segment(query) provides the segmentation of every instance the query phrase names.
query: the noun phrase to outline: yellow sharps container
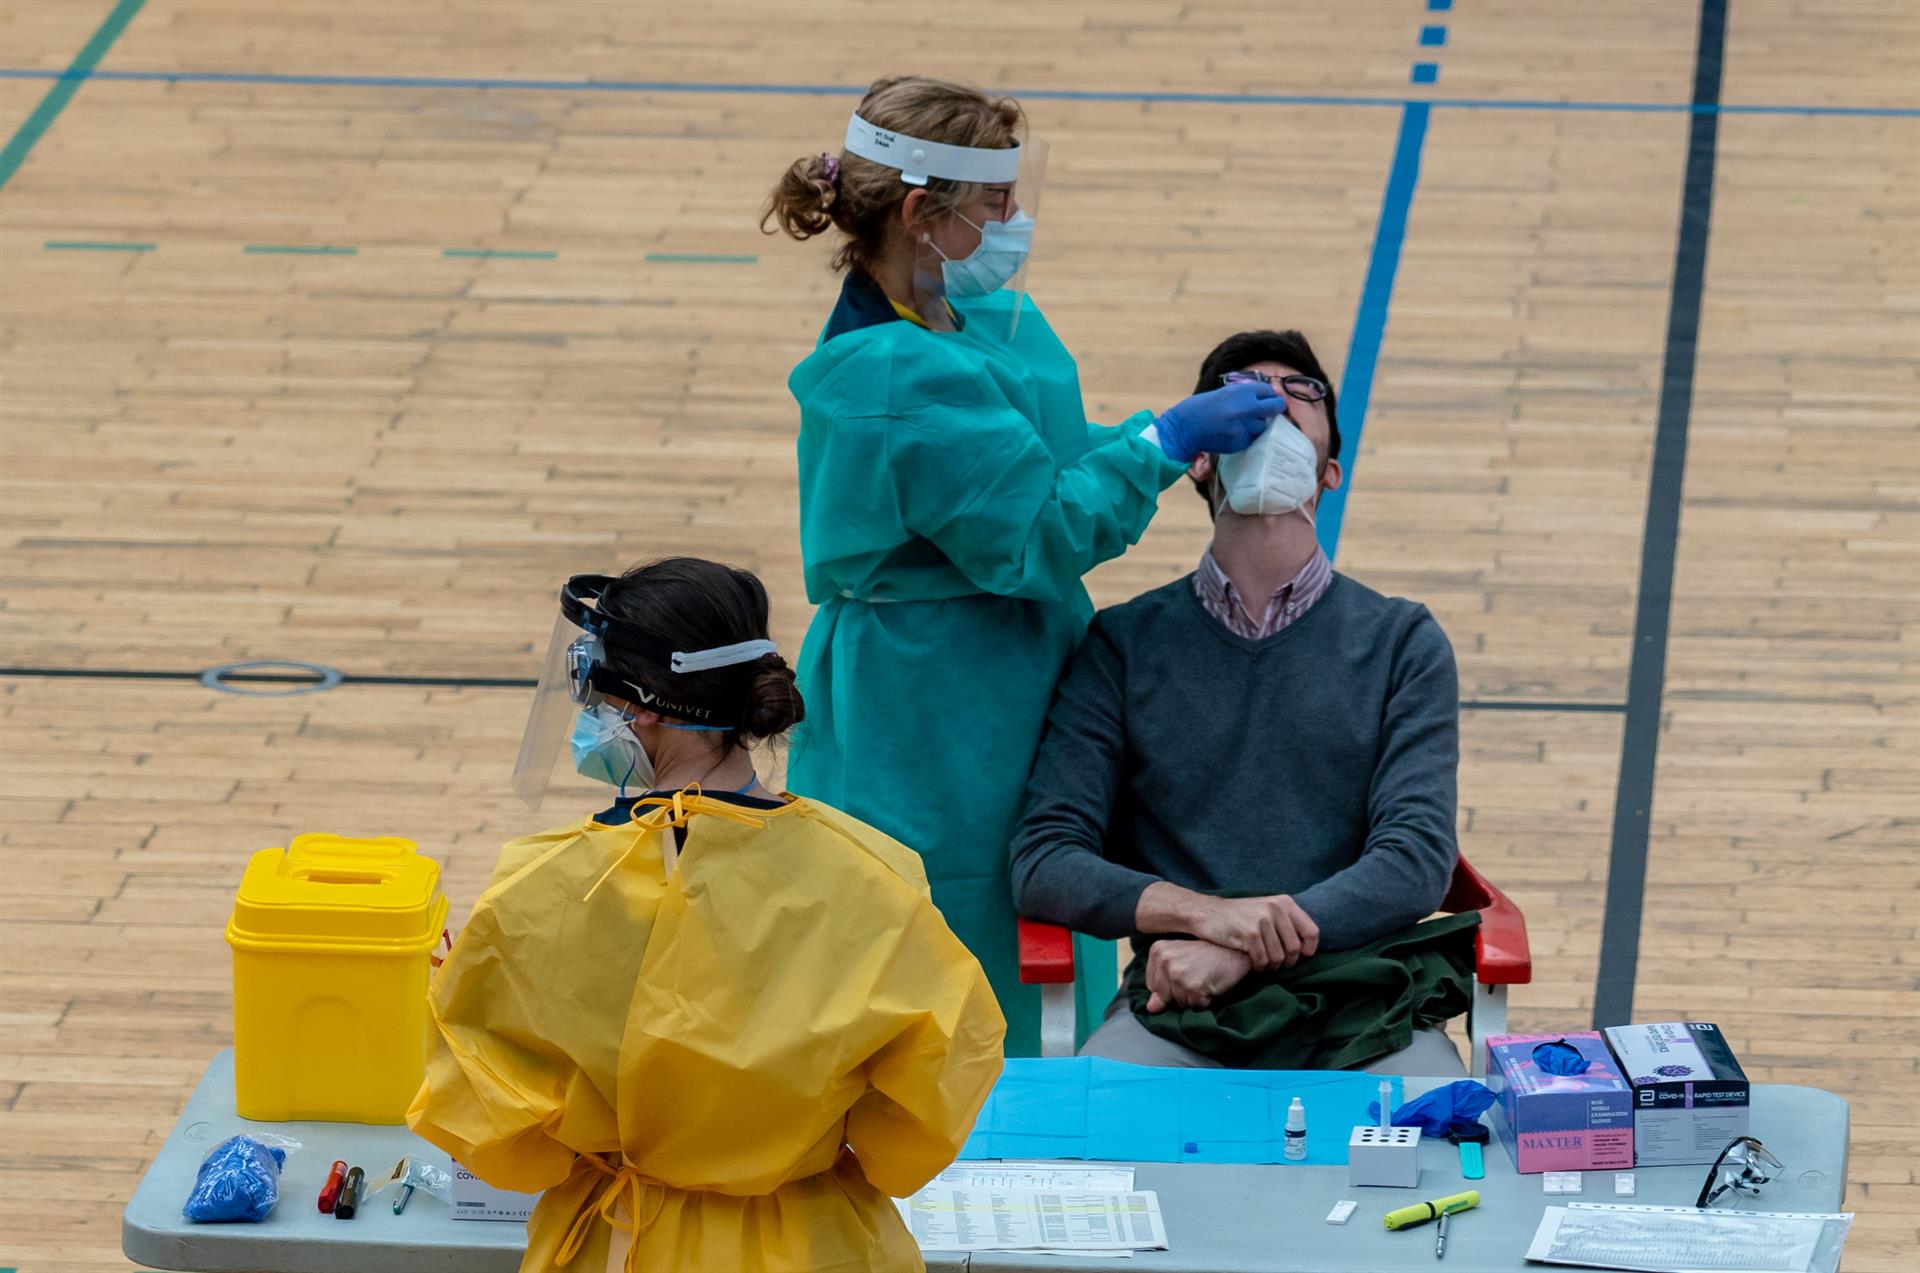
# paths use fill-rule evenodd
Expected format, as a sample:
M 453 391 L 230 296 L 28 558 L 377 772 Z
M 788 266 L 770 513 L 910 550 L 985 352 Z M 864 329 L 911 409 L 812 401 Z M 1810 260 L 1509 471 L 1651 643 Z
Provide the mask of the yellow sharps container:
M 252 855 L 225 935 L 233 950 L 236 1110 L 242 1118 L 269 1121 L 324 1121 L 399 1124 L 423 1080 L 427 1026 L 427 992 L 431 955 L 445 927 L 448 903 L 439 886 L 439 865 L 402 838 L 355 839 L 313 833 Z

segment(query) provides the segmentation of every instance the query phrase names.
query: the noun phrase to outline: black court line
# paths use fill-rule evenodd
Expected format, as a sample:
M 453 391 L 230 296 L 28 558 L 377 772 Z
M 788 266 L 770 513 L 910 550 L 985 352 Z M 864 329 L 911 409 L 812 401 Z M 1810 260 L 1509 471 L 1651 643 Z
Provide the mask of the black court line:
M 203 672 L 169 670 L 0 666 L 0 677 L 115 680 L 201 681 Z M 340 684 L 458 688 L 503 688 L 530 689 L 538 686 L 534 679 L 497 677 L 432 677 L 428 676 L 342 673 Z M 1624 704 L 1567 701 L 1495 700 L 1464 700 L 1459 704 L 1461 711 L 1514 711 L 1556 713 L 1618 713 L 1625 710 Z M 297 685 L 318 683 L 320 678 L 304 673 L 256 672 L 238 671 L 221 674 L 222 681 Z
M 1620 766 L 1615 801 L 1609 871 L 1592 1018 L 1594 1028 L 1625 1024 L 1631 1019 L 1640 940 L 1676 552 L 1711 213 L 1719 117 L 1717 109 L 1696 109 L 1691 119 L 1653 456 L 1649 484 Z M 1717 108 L 1721 94 L 1727 0 L 1701 0 L 1693 95 L 1694 107 Z
M 198 671 L 134 669 L 33 667 L 0 667 L 0 677 L 176 681 L 199 682 L 204 674 Z M 339 683 L 348 684 L 442 688 L 535 688 L 539 682 L 529 678 L 398 675 L 344 673 Z M 321 678 L 309 674 L 236 671 L 222 674 L 221 680 L 231 682 L 302 685 L 319 683 Z

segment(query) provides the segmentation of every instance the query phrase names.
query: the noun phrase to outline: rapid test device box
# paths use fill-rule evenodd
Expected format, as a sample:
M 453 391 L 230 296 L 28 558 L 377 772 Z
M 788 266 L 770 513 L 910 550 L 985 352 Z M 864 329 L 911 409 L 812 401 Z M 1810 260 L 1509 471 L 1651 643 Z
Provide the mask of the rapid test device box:
M 1689 1022 L 1610 1027 L 1603 1032 L 1633 1090 L 1635 1162 L 1642 1166 L 1711 1164 L 1732 1140 L 1747 1134 L 1751 1086 L 1720 1029 L 1711 1023 Z
M 1495 1126 L 1519 1173 L 1628 1169 L 1634 1166 L 1633 1094 L 1615 1066 L 1604 1039 L 1595 1031 L 1554 1035 L 1509 1035 L 1488 1037 L 1487 1085 L 1497 1093 Z M 1560 1042 L 1577 1050 L 1588 1067 L 1578 1075 L 1557 1074 L 1544 1067 L 1535 1049 Z
M 488 1185 L 456 1162 L 452 1166 L 453 1218 L 461 1220 L 478 1220 L 520 1222 L 527 1221 L 540 1195 L 511 1192 Z

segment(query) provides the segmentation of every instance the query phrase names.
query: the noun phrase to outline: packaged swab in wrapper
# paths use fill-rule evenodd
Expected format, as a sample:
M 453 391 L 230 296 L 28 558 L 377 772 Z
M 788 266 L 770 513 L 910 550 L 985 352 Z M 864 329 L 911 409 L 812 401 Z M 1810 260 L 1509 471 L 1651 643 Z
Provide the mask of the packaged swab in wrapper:
M 394 1215 L 402 1214 L 416 1190 L 424 1190 L 452 1206 L 452 1177 L 449 1171 L 420 1160 L 417 1156 L 409 1156 L 399 1160 L 388 1177 L 373 1189 L 369 1197 L 377 1196 L 391 1188 L 396 1190 L 392 1207 Z

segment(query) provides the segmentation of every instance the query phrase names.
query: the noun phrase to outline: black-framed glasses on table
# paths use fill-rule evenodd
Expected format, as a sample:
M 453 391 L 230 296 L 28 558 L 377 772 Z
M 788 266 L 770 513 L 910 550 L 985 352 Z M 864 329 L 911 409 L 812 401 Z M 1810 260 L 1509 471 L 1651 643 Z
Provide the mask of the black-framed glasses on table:
M 1222 385 L 1261 382 L 1266 383 L 1277 391 L 1303 402 L 1312 403 L 1323 401 L 1328 395 L 1329 389 L 1325 383 L 1313 377 L 1299 374 L 1280 375 L 1243 371 L 1227 372 L 1220 377 Z
M 1730 1192 L 1753 1197 L 1758 1194 L 1760 1187 L 1775 1179 L 1783 1169 L 1783 1164 L 1756 1139 L 1749 1137 L 1739 1137 L 1723 1149 L 1710 1169 L 1696 1202 L 1696 1208 L 1705 1209 Z

